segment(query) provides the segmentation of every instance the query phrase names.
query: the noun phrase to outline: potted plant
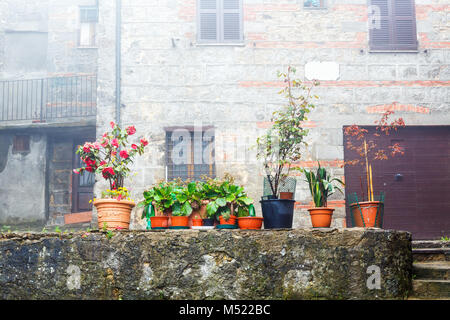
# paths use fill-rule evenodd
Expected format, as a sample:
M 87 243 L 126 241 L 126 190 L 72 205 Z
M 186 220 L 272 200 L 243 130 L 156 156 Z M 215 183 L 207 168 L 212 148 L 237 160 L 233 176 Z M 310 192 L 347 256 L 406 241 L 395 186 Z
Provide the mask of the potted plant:
M 243 206 L 247 206 L 253 203 L 253 200 L 248 197 L 243 187 L 234 184 L 234 178 L 228 174 L 226 174 L 223 180 L 215 179 L 208 179 L 205 185 L 206 189 L 206 194 L 210 201 L 206 208 L 209 217 L 218 215 L 221 226 L 222 225 L 235 225 L 237 217 L 236 214 L 236 210 Z
M 255 214 L 255 210 L 253 204 L 252 204 L 247 207 L 243 206 L 239 207 L 237 215 L 238 217 L 238 225 L 240 229 L 249 230 L 257 230 L 261 229 L 263 221 L 263 217 L 257 217 Z
M 172 212 L 172 207 L 175 202 L 175 182 L 160 181 L 150 189 L 143 192 L 144 200 L 139 203 L 137 207 L 145 207 L 142 218 L 147 218 L 147 228 L 158 229 L 166 229 L 169 225 L 169 216 Z
M 172 206 L 172 214 L 171 218 L 172 228 L 189 228 L 189 217 L 193 210 L 191 204 L 191 202 L 196 192 L 196 182 L 191 182 L 185 185 L 180 181 L 174 187 L 175 200 Z
M 303 124 L 307 119 L 307 114 L 315 107 L 310 101 L 318 96 L 311 96 L 311 89 L 319 83 L 314 81 L 308 86 L 304 85 L 300 80 L 291 80 L 291 73 L 295 75 L 295 68 L 289 67 L 287 73 L 278 73 L 278 77 L 283 79 L 285 86 L 279 93 L 285 96 L 288 100 L 288 104 L 280 110 L 273 113 L 272 121 L 273 125 L 264 136 L 258 138 L 257 143 L 258 147 L 257 158 L 263 160 L 264 171 L 270 186 L 272 194 L 266 199 L 260 200 L 264 219 L 264 228 L 292 228 L 293 215 L 295 200 L 291 199 L 279 199 L 279 188 L 288 176 L 290 172 L 292 164 L 300 159 L 302 154 L 302 146 L 306 145 L 305 138 L 309 131 L 303 128 Z
M 110 122 L 112 131 L 104 133 L 101 138 L 94 142 L 86 142 L 83 146 L 79 146 L 76 152 L 85 164 L 82 168 L 74 169 L 74 173 L 81 174 L 86 171 L 102 175 L 105 180 L 109 182 L 110 187 L 107 192 L 102 192 L 102 199 L 95 199 L 93 203 L 97 210 L 98 214 L 98 226 L 103 229 L 105 222 L 108 230 L 114 230 L 118 226 L 124 229 L 129 228 L 130 217 L 131 211 L 135 204 L 128 196 L 128 191 L 124 188 L 124 180 L 130 173 L 130 165 L 136 155 L 143 155 L 145 146 L 149 143 L 146 139 L 142 138 L 138 144 L 134 143 L 130 145 L 128 141 L 129 136 L 134 135 L 136 131 L 135 126 L 130 126 L 125 129 L 121 129 L 116 123 Z
M 345 165 L 363 165 L 365 169 L 366 188 L 363 187 L 362 177 L 360 177 L 361 185 L 361 197 L 358 197 L 355 193 L 354 200 L 351 200 L 349 205 L 354 226 L 361 227 L 382 227 L 382 216 L 384 205 L 384 195 L 382 191 L 377 201 L 374 196 L 373 175 L 371 161 L 378 160 L 388 160 L 389 156 L 403 155 L 404 151 L 399 143 L 393 143 L 384 148 L 380 148 L 374 139 L 382 134 L 389 135 L 392 131 L 396 131 L 400 128 L 405 126 L 403 119 L 399 118 L 389 122 L 389 117 L 395 112 L 387 110 L 382 116 L 380 120 L 375 121 L 376 126 L 375 131 L 371 136 L 367 130 L 356 125 L 349 126 L 344 128 L 344 134 L 347 138 L 346 145 L 348 149 L 356 153 L 356 159 L 345 161 Z M 367 197 L 365 194 L 365 189 L 367 192 Z
M 303 168 L 302 170 L 305 174 L 309 187 L 309 188 L 315 207 L 308 209 L 313 227 L 319 227 L 326 228 L 330 227 L 334 208 L 329 208 L 327 205 L 327 200 L 329 196 L 335 192 L 335 190 L 339 190 L 343 194 L 342 190 L 338 187 L 333 185 L 333 182 L 337 182 L 344 186 L 344 184 L 339 178 L 333 178 L 327 173 L 326 169 L 321 167 L 319 162 L 316 174 Z

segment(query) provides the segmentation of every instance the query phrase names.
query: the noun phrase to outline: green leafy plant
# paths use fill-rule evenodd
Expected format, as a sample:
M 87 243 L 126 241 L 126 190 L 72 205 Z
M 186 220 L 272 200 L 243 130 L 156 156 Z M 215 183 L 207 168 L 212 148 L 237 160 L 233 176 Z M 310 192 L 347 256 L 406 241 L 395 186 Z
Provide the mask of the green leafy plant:
M 210 201 L 206 208 L 208 216 L 213 217 L 216 215 L 222 215 L 225 220 L 229 220 L 230 216 L 236 214 L 236 211 L 242 214 L 246 209 L 248 212 L 248 206 L 252 204 L 253 200 L 249 198 L 243 187 L 238 185 L 234 184 L 234 179 L 228 174 L 222 179 L 207 179 L 205 183 L 206 196 Z
M 161 181 L 151 188 L 143 192 L 144 200 L 138 203 L 137 207 L 147 207 L 153 205 L 157 208 L 156 214 L 165 214 L 171 209 L 174 204 L 176 200 L 175 189 L 178 188 L 176 181 L 167 182 Z M 142 216 L 143 219 L 145 216 L 145 209 Z
M 446 236 L 442 236 L 444 237 L 441 237 L 441 241 L 446 242 L 450 241 L 450 238 Z
M 327 207 L 327 198 L 337 190 L 343 194 L 342 190 L 338 187 L 332 184 L 336 182 L 343 186 L 345 185 L 341 180 L 337 178 L 333 178 L 327 173 L 326 169 L 320 166 L 320 163 L 318 163 L 318 168 L 316 174 L 311 171 L 304 169 L 299 169 L 305 173 L 306 179 L 305 181 L 308 182 L 309 188 L 315 207 Z
M 113 231 L 109 230 L 106 232 L 106 237 L 109 239 L 111 239 L 114 235 Z
M 304 122 L 308 120 L 307 115 L 315 107 L 311 102 L 312 99 L 319 99 L 311 94 L 312 88 L 320 83 L 314 81 L 309 85 L 305 85 L 299 80 L 294 80 L 290 78 L 295 75 L 296 69 L 289 65 L 287 73 L 282 73 L 278 72 L 278 77 L 282 79 L 286 86 L 278 93 L 285 97 L 288 101 L 287 105 L 280 110 L 274 112 L 271 119 L 273 124 L 264 136 L 258 138 L 257 143 L 258 149 L 257 154 L 257 158 L 263 160 L 263 164 L 266 176 L 269 182 L 273 196 L 277 198 L 279 191 L 279 187 L 289 174 L 291 169 L 292 164 L 300 159 L 302 154 L 302 147 L 307 144 L 305 140 L 309 130 L 303 128 Z

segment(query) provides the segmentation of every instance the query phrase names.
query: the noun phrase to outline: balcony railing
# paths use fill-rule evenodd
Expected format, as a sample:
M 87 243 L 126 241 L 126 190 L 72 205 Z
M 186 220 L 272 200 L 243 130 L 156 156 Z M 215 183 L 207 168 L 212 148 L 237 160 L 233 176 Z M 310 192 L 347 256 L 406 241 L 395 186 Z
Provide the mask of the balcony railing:
M 58 77 L 41 79 L 23 80 L 12 80 L 0 81 L 0 121 L 9 121 L 30 120 L 34 122 L 44 122 L 48 120 L 54 120 L 66 118 L 86 118 L 96 115 L 97 87 L 97 77 L 94 75 L 84 76 Z

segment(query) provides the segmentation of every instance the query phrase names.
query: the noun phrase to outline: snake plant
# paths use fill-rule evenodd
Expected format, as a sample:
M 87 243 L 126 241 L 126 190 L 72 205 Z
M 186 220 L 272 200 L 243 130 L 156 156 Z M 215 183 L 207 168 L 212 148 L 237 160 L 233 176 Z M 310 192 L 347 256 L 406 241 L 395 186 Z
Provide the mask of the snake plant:
M 327 207 L 327 198 L 337 190 L 343 193 L 341 189 L 337 186 L 333 185 L 335 181 L 343 186 L 345 185 L 340 179 L 336 178 L 332 178 L 327 172 L 325 168 L 321 167 L 319 162 L 319 166 L 315 175 L 312 171 L 309 171 L 305 169 L 301 170 L 305 173 L 306 179 L 305 181 L 308 182 L 310 192 L 314 201 L 315 207 Z

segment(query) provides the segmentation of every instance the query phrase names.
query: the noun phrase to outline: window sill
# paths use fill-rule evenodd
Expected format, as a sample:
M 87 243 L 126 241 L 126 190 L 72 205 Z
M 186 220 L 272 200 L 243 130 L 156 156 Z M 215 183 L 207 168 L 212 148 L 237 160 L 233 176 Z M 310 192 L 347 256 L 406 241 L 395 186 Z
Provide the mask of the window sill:
M 246 46 L 246 43 L 206 43 L 198 42 L 193 45 L 200 47 L 203 46 L 231 46 L 242 47 Z
M 419 53 L 419 50 L 369 50 L 369 53 Z

